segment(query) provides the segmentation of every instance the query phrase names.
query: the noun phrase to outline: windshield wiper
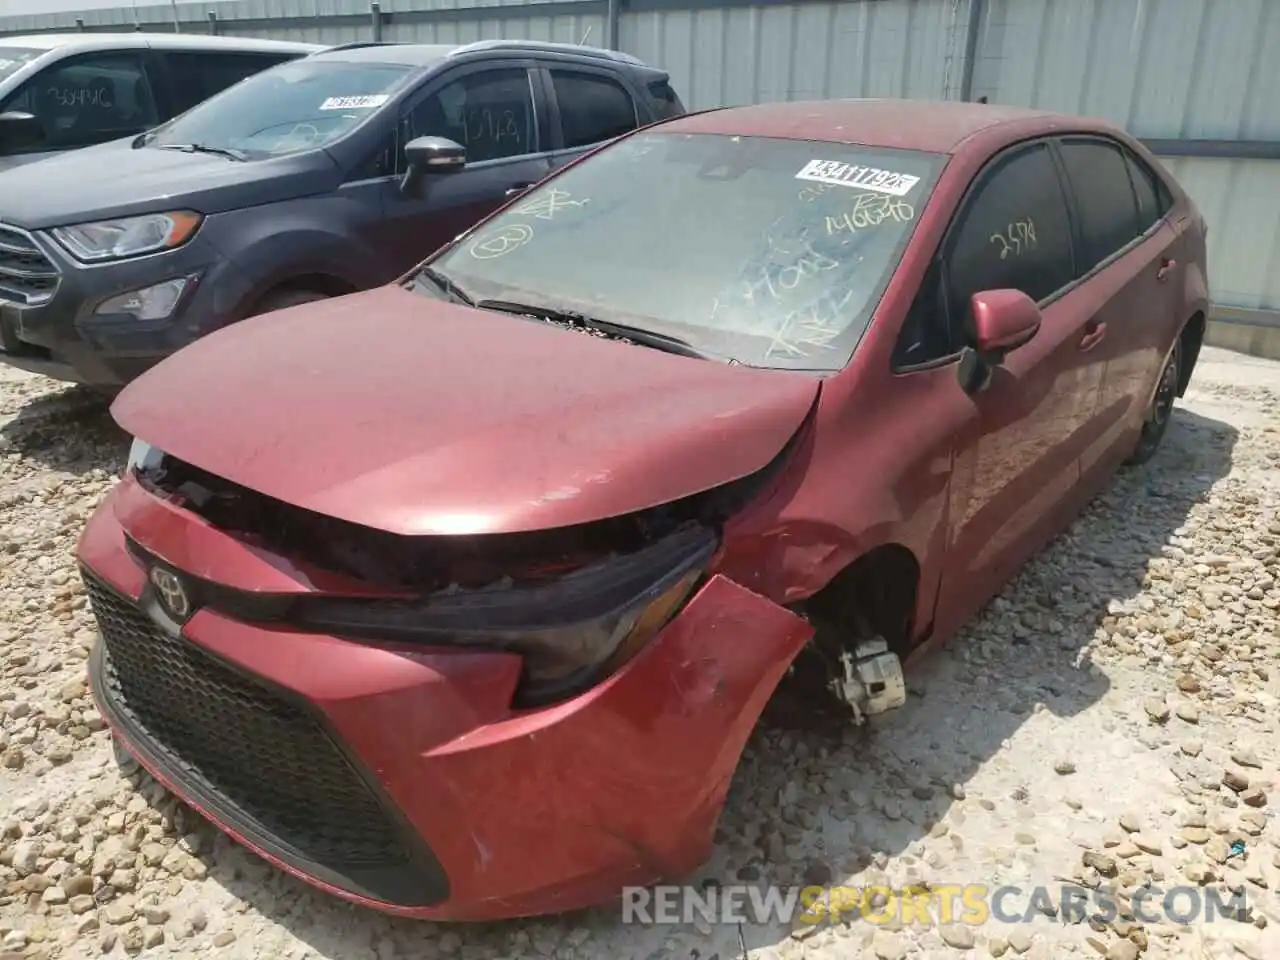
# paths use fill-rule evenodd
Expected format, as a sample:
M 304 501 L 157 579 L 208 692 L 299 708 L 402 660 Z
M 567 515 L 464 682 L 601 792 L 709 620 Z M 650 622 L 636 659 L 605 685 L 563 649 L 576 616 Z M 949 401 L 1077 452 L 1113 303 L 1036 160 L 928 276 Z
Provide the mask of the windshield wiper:
M 190 153 L 199 153 L 222 156 L 231 159 L 242 162 L 249 160 L 249 156 L 244 152 L 231 148 L 219 147 L 202 144 L 193 143 L 189 144 L 164 144 L 158 145 L 159 149 L 177 150 Z
M 534 317 L 553 322 L 565 323 L 608 335 L 627 339 L 639 344 L 670 353 L 697 359 L 715 359 L 710 355 L 699 350 L 683 339 L 635 326 L 604 320 L 579 312 L 498 299 L 483 299 L 475 303 L 475 307 Z
M 475 306 L 474 300 L 459 287 L 453 280 L 434 268 L 428 266 L 421 269 L 414 278 L 413 282 L 416 287 L 418 280 L 424 278 L 432 283 L 452 299 L 467 306 Z

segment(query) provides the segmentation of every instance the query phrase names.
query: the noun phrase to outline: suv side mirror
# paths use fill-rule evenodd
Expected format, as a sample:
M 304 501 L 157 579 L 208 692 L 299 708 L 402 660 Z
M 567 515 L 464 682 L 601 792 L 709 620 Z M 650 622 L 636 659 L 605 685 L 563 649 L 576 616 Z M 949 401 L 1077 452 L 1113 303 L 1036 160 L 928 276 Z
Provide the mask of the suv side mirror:
M 409 194 L 413 192 L 423 177 L 428 174 L 453 173 L 462 170 L 466 164 L 466 148 L 454 141 L 443 137 L 426 136 L 413 139 L 405 145 L 407 168 L 400 187 L 402 193 Z
M 1035 302 L 1023 292 L 1015 289 L 997 289 L 975 293 L 970 300 L 973 346 L 965 349 L 961 357 L 959 374 L 962 387 L 970 394 L 981 392 L 989 385 L 994 370 L 1002 364 L 1007 354 L 1025 345 L 1037 334 L 1042 322 L 1041 312 Z
M 30 113 L 19 111 L 0 112 L 0 149 L 9 150 L 20 150 L 39 145 L 45 138 L 43 126 L 37 117 Z

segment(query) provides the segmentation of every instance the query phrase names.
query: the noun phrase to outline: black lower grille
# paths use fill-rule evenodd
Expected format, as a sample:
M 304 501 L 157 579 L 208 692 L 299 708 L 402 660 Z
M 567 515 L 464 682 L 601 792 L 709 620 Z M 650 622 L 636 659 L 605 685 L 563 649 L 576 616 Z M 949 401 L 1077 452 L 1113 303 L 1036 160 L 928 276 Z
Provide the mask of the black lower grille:
M 103 640 L 95 659 L 94 681 L 107 711 L 176 784 L 255 843 L 312 876 L 361 895 L 404 905 L 426 905 L 443 899 L 445 883 L 437 863 L 403 828 L 398 818 L 310 712 L 218 661 L 179 636 L 174 636 L 89 571 L 81 571 Z

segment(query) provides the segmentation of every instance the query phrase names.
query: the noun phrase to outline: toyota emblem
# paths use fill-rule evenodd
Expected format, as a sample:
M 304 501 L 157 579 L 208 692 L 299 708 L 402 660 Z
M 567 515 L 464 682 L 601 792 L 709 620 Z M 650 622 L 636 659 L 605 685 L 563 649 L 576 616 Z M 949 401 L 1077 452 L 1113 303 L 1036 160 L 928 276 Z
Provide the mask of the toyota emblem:
M 150 573 L 149 578 L 161 603 L 170 615 L 179 620 L 185 619 L 191 611 L 190 601 L 181 581 L 174 573 L 160 567 L 154 567 Z

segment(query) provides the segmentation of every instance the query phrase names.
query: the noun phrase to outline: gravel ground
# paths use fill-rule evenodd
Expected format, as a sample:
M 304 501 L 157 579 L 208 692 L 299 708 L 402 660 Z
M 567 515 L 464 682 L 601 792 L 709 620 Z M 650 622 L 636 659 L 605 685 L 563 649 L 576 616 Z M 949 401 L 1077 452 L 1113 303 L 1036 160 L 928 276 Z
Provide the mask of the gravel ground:
M 1128 896 L 1145 884 L 1206 886 L 1246 892 L 1248 912 L 1209 923 L 1086 922 L 1029 908 L 1030 923 L 969 926 L 841 923 L 812 932 L 774 925 L 622 926 L 615 907 L 546 921 L 453 927 L 389 920 L 314 892 L 232 845 L 137 770 L 120 770 L 85 688 L 84 662 L 96 634 L 72 561 L 78 529 L 121 465 L 126 446 L 97 401 L 39 378 L 0 372 L 0 959 L 135 955 L 288 958 L 679 958 L 772 958 L 1074 956 L 1199 958 L 1280 956 L 1280 832 L 1277 828 L 1280 518 L 1280 365 L 1207 349 L 1160 454 L 1145 470 L 1126 473 L 953 644 L 912 675 L 909 704 L 864 733 L 775 719 L 757 734 L 740 769 L 705 880 L 792 883 L 825 881 L 1046 886 L 1080 882 Z M 1027 901 L 1013 898 L 1005 908 L 1022 914 Z

